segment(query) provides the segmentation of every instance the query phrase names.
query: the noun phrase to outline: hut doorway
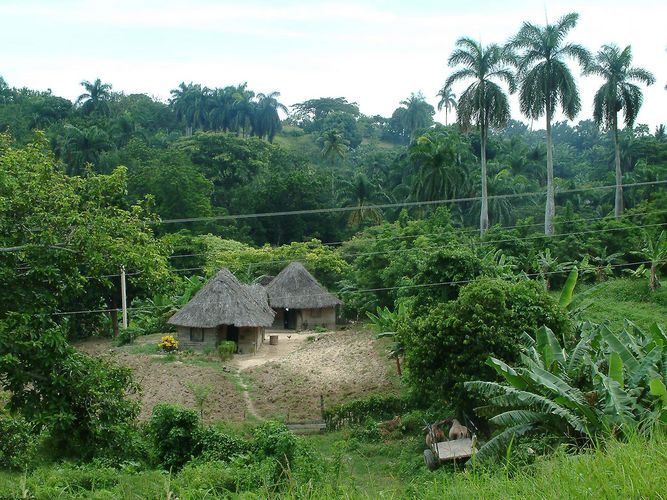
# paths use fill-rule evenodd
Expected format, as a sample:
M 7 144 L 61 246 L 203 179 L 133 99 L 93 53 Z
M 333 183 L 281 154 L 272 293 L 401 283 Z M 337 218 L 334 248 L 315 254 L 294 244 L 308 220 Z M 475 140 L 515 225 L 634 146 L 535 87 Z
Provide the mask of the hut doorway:
M 228 325 L 227 328 L 227 336 L 226 340 L 230 341 L 234 341 L 238 346 L 239 338 L 239 329 L 237 326 L 233 325 Z
M 297 329 L 297 310 L 291 309 L 285 309 L 283 319 L 284 317 L 283 325 L 284 329 L 288 329 L 295 330 Z

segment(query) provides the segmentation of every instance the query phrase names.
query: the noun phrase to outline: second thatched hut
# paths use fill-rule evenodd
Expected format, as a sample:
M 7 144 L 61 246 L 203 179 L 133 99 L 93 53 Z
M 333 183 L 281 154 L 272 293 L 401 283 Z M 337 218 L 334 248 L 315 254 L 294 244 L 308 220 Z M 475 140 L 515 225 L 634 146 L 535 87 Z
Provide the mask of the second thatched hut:
M 201 349 L 206 346 L 214 347 L 223 340 L 229 340 L 237 343 L 239 353 L 254 353 L 260 348 L 266 327 L 271 326 L 275 314 L 268 304 L 266 292 L 260 285 L 245 285 L 239 282 L 228 269 L 222 269 L 179 311 L 169 319 L 169 323 L 177 326 L 180 348 L 188 348 Z
M 272 328 L 298 329 L 305 329 L 317 327 L 334 328 L 336 323 L 336 306 L 343 304 L 340 300 L 325 289 L 308 271 L 300 262 L 292 262 L 275 277 L 270 282 L 266 287 L 269 304 L 276 313 Z

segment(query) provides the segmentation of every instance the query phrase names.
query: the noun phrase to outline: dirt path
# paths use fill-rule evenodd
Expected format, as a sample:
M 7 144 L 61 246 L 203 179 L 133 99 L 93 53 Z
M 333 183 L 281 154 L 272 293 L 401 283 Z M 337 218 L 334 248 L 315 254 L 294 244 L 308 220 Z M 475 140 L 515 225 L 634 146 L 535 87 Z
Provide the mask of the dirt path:
M 158 402 L 169 402 L 192 408 L 196 407 L 191 388 L 192 384 L 211 385 L 213 389 L 205 410 L 205 421 L 241 421 L 248 417 L 260 420 L 281 415 L 290 421 L 318 420 L 321 416 L 320 397 L 327 408 L 339 403 L 373 394 L 398 391 L 398 382 L 393 364 L 388 360 L 383 346 L 372 334 L 354 331 L 320 332 L 267 332 L 267 340 L 256 355 L 235 355 L 231 361 L 222 363 L 214 356 L 181 354 L 172 362 L 164 356 L 154 354 L 150 347 L 157 344 L 160 335 L 139 337 L 133 346 L 114 347 L 109 339 L 91 339 L 77 344 L 77 348 L 92 355 L 109 355 L 133 370 L 135 379 L 141 387 L 141 393 L 136 396 L 142 406 L 140 420 L 149 418 L 153 408 Z M 269 345 L 269 335 L 278 335 L 278 344 Z
M 267 420 L 260 415 L 257 411 L 251 398 L 247 387 L 239 370 L 237 368 L 236 373 L 237 378 L 238 376 L 238 384 L 242 391 L 242 395 L 246 405 L 247 414 L 252 415 L 256 419 L 260 421 Z
M 267 330 L 266 335 L 266 341 L 258 352 L 254 354 L 236 354 L 229 364 L 241 371 L 257 367 L 273 361 L 278 361 L 282 359 L 286 356 L 302 347 L 308 338 L 314 338 L 323 334 L 319 334 L 312 332 L 293 332 L 275 331 Z M 278 336 L 278 343 L 275 345 L 269 345 L 269 337 L 274 335 Z

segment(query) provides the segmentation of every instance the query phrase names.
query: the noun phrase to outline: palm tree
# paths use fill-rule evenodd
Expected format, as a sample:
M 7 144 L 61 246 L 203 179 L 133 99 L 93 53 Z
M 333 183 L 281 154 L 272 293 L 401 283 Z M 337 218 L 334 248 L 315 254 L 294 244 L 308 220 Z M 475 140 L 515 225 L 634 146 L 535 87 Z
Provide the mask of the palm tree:
M 350 188 L 350 192 L 348 198 L 348 206 L 354 207 L 348 218 L 348 225 L 351 227 L 360 227 L 365 221 L 369 220 L 373 223 L 378 224 L 383 220 L 382 212 L 377 208 L 369 206 L 375 190 L 373 184 L 371 184 L 364 174 L 358 173 L 352 182 L 346 182 Z
M 328 159 L 332 166 L 335 163 L 337 159 L 342 160 L 345 158 L 348 150 L 347 142 L 341 133 L 336 129 L 331 129 L 324 132 L 320 138 L 323 148 L 322 146 L 321 154 L 324 159 Z
M 86 91 L 77 98 L 76 103 L 77 105 L 81 105 L 81 109 L 86 113 L 98 111 L 103 114 L 108 114 L 109 111 L 108 102 L 111 96 L 112 84 L 103 84 L 98 77 L 93 83 L 85 80 L 80 83 Z
M 456 110 L 457 106 L 456 96 L 451 89 L 447 87 L 443 87 L 436 96 L 441 98 L 437 105 L 438 112 L 444 108 L 445 112 L 445 125 L 448 126 L 448 112 L 452 110 Z
M 448 63 L 450 67 L 462 66 L 448 77 L 443 88 L 450 88 L 456 81 L 472 79 L 473 81 L 459 97 L 457 117 L 459 122 L 463 127 L 468 127 L 474 122 L 480 131 L 481 153 L 481 185 L 482 189 L 480 219 L 480 231 L 483 236 L 489 226 L 487 180 L 486 149 L 489 127 L 505 125 L 510 117 L 510 109 L 507 95 L 495 80 L 502 80 L 508 84 L 510 92 L 514 92 L 515 82 L 514 75 L 506 64 L 508 60 L 503 49 L 495 44 L 484 47 L 480 43 L 465 36 L 456 42 L 456 48 L 449 58 Z
M 415 140 L 408 149 L 408 157 L 410 164 L 416 168 L 415 179 L 412 188 L 412 196 L 419 201 L 428 201 L 442 199 L 450 199 L 469 194 L 468 172 L 462 159 L 465 155 L 465 150 L 468 146 L 460 141 L 458 134 L 447 135 L 429 131 Z
M 620 218 L 623 211 L 623 199 L 621 158 L 618 131 L 618 111 L 624 111 L 624 122 L 627 127 L 632 127 L 643 101 L 643 96 L 639 87 L 633 81 L 639 82 L 648 85 L 655 83 L 655 78 L 650 72 L 641 68 L 631 67 L 632 59 L 631 47 L 627 46 L 622 52 L 616 45 L 611 44 L 603 46 L 597 54 L 593 63 L 588 66 L 587 73 L 600 75 L 605 81 L 595 94 L 593 116 L 596 124 L 612 131 L 615 151 L 615 171 L 616 181 L 615 204 L 615 218 Z
M 232 95 L 233 99 L 232 110 L 234 123 L 233 126 L 238 136 L 240 130 L 244 138 L 252 127 L 253 109 L 253 104 L 252 99 L 255 95 L 253 91 L 247 89 L 247 82 L 237 86 L 235 91 Z
M 580 112 L 581 104 L 578 89 L 570 70 L 563 60 L 567 57 L 575 59 L 585 68 L 588 64 L 591 57 L 589 52 L 583 47 L 577 44 L 566 44 L 564 40 L 567 34 L 576 24 L 579 17 L 577 13 L 569 13 L 553 24 L 538 26 L 531 23 L 524 23 L 517 35 L 507 44 L 510 50 L 520 49 L 521 53 L 516 61 L 520 83 L 520 108 L 523 114 L 533 120 L 546 115 L 547 153 L 547 195 L 545 211 L 545 234 L 550 235 L 554 234 L 554 223 L 555 209 L 553 171 L 553 145 L 551 123 L 558 103 L 566 117 L 572 119 Z
M 185 126 L 185 135 L 189 137 L 192 135 L 194 127 L 198 124 L 202 124 L 205 112 L 203 108 L 203 101 L 204 91 L 199 84 L 186 84 L 182 81 L 176 89 L 171 90 L 171 96 L 170 103 L 176 114 L 177 119 L 183 122 Z
M 280 92 L 273 92 L 266 95 L 261 93 L 256 96 L 257 100 L 254 110 L 253 125 L 253 129 L 256 135 L 260 137 L 266 137 L 271 144 L 276 134 L 281 128 L 281 122 L 278 110 L 283 111 L 286 115 L 288 112 L 288 108 L 276 99 L 280 96 Z
M 409 131 L 410 137 L 410 141 L 414 139 L 415 132 L 419 129 L 428 127 L 433 124 L 433 117 L 435 110 L 431 105 L 427 103 L 423 95 L 420 91 L 418 94 L 412 93 L 409 98 L 400 102 L 401 105 L 405 106 L 405 110 L 402 117 L 402 124 L 405 130 Z

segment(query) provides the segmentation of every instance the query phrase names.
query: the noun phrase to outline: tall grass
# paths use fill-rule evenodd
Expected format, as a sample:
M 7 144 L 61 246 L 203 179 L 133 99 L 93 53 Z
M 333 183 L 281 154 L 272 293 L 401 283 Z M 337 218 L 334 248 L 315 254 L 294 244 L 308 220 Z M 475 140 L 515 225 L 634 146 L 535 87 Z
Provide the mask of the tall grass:
M 568 454 L 563 450 L 549 457 L 544 457 L 531 466 L 514 470 L 510 475 L 502 465 L 494 470 L 471 470 L 455 472 L 450 468 L 443 468 L 434 473 L 421 470 L 402 482 L 399 488 L 381 487 L 389 478 L 376 477 L 373 481 L 363 475 L 348 476 L 345 466 L 332 467 L 322 481 L 296 480 L 289 470 L 285 471 L 286 485 L 278 491 L 272 486 L 261 486 L 254 491 L 237 494 L 225 489 L 217 476 L 226 474 L 223 466 L 214 475 L 208 466 L 190 468 L 178 474 L 154 471 L 118 471 L 104 467 L 63 465 L 40 468 L 27 475 L 0 473 L 0 498 L 97 499 L 153 499 L 276 498 L 296 499 L 369 498 L 471 499 L 484 498 L 535 498 L 558 499 L 583 498 L 664 498 L 667 494 L 667 437 L 661 433 L 648 438 L 637 436 L 624 443 L 613 440 L 597 450 L 577 455 Z

